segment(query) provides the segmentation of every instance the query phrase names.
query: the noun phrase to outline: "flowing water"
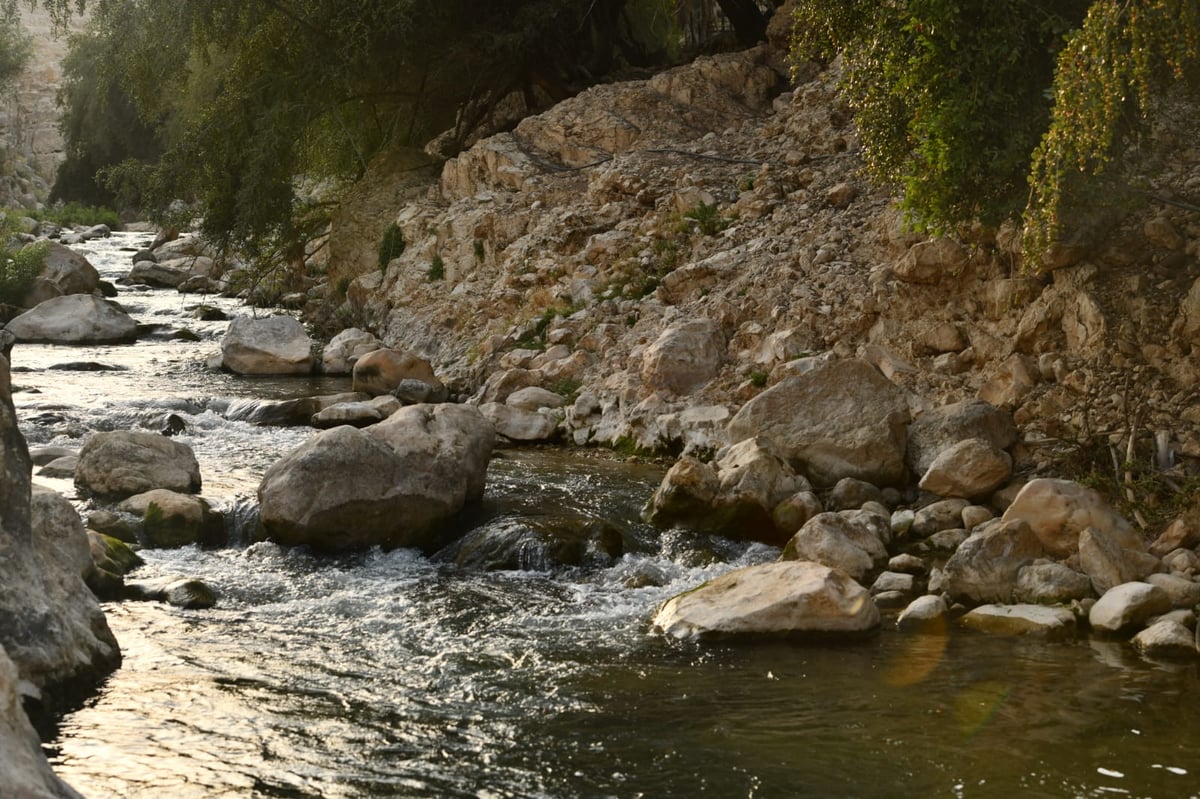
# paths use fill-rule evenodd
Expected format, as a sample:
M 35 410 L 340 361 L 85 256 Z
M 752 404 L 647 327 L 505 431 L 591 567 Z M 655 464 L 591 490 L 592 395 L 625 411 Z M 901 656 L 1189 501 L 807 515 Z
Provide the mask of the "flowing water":
M 736 566 L 770 560 L 777 552 L 678 532 L 660 535 L 639 524 L 636 512 L 661 475 L 660 470 L 548 450 L 502 452 L 492 463 L 485 505 L 463 524 L 478 532 L 548 516 L 605 519 L 622 532 L 626 554 L 574 568 L 550 568 L 533 552 L 517 571 L 483 572 L 408 550 L 327 557 L 247 539 L 225 549 L 149 551 L 139 577 L 174 573 L 202 577 L 220 592 L 217 608 L 189 612 L 153 602 L 106 605 L 125 662 L 88 704 L 65 717 L 48 749 L 57 770 L 86 796 L 156 799 L 198 797 L 1074 797 L 1200 797 L 1200 673 L 1196 664 L 1147 663 L 1120 642 L 1081 641 L 1053 644 L 952 632 L 948 637 L 903 636 L 886 628 L 872 639 L 844 645 L 697 645 L 666 642 L 648 631 L 648 619 L 663 599 Z M 166 291 L 128 289 L 119 298 L 139 321 L 195 331 L 202 343 L 177 342 L 160 333 L 125 347 L 71 348 L 18 345 L 13 355 L 18 408 L 30 443 L 79 445 L 88 431 L 136 426 L 157 429 L 168 411 L 182 415 L 201 464 L 206 496 L 230 510 L 247 506 L 264 468 L 308 436 L 308 430 L 253 427 L 224 417 L 231 404 L 247 397 L 285 397 L 345 390 L 346 381 L 254 380 L 208 372 L 198 365 L 216 345 L 225 323 L 196 322 L 187 310 L 197 300 Z M 81 248 L 109 280 L 121 275 L 144 236 L 122 235 Z M 48 367 L 80 360 L 127 367 L 127 371 L 63 372 Z M 70 494 L 68 480 L 47 483 Z

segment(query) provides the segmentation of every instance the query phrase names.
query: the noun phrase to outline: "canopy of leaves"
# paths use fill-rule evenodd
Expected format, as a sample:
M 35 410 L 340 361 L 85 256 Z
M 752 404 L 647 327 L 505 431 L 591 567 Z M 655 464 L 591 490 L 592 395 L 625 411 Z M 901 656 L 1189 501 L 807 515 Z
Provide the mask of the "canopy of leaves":
M 23 69 L 28 58 L 30 50 L 29 39 L 21 31 L 15 20 L 0 18 L 0 88 L 2 88 L 14 79 Z
M 1127 144 L 1126 136 L 1148 120 L 1155 100 L 1170 85 L 1194 80 L 1200 31 L 1200 0 L 892 0 L 883 4 L 861 0 L 799 0 L 796 16 L 796 57 L 844 57 L 844 89 L 856 113 L 867 167 L 876 178 L 900 191 L 911 222 L 919 229 L 943 233 L 965 223 L 1025 217 L 1027 263 L 1036 268 L 1050 248 L 1094 209 L 1094 179 L 1105 172 Z

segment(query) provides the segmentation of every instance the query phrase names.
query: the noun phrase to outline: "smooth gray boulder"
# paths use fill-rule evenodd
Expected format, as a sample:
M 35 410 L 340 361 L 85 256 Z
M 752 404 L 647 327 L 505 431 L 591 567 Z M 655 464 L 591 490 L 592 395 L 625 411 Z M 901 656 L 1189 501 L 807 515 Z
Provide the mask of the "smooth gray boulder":
M 670 599 L 660 607 L 653 621 L 654 628 L 668 636 L 682 639 L 769 636 L 819 636 L 863 634 L 879 627 L 880 615 L 868 592 L 843 571 L 807 561 L 770 563 L 738 569 Z
M 905 393 L 869 363 L 856 359 L 833 361 L 780 382 L 749 401 L 730 422 L 726 431 L 731 444 L 756 436 L 772 439 L 780 454 L 818 486 L 829 487 L 848 476 L 880 486 L 900 485 L 905 479 L 906 428 L 910 417 Z
M 141 431 L 113 431 L 94 434 L 81 449 L 75 475 L 76 486 L 84 493 L 108 498 L 122 498 L 159 488 L 185 493 L 199 493 L 201 486 L 199 466 L 192 449 L 184 443 L 159 434 Z
M 888 555 L 885 545 L 876 532 L 860 521 L 854 520 L 840 513 L 824 512 L 813 517 L 788 541 L 781 556 L 784 561 L 811 561 L 842 570 L 857 580 L 887 560 Z
M 308 374 L 313 371 L 314 360 L 312 354 L 313 343 L 298 320 L 289 316 L 277 316 L 259 319 L 239 315 L 231 321 L 221 344 L 222 365 L 225 369 L 242 375 L 269 375 Z
M 89 294 L 72 294 L 46 300 L 12 320 L 6 328 L 18 341 L 63 344 L 87 344 L 128 342 L 136 339 L 137 323 L 115 303 Z
M 984 498 L 1006 483 L 1012 475 L 1012 458 L 1008 453 L 979 438 L 971 438 L 959 442 L 939 453 L 920 480 L 919 487 L 923 490 L 943 497 Z
M 987 633 L 1007 635 L 1028 635 L 1055 640 L 1073 637 L 1076 630 L 1076 617 L 1066 608 L 1024 604 L 1012 605 L 992 605 L 979 606 L 964 615 L 961 621 L 964 627 Z
M 322 371 L 326 374 L 336 375 L 351 374 L 354 365 L 359 358 L 368 353 L 383 347 L 382 342 L 372 334 L 357 328 L 349 328 L 343 330 L 333 337 L 323 350 L 321 362 Z
M 130 496 L 116 507 L 119 512 L 132 514 L 142 519 L 141 542 L 149 548 L 175 548 L 192 544 L 203 544 L 214 545 L 224 543 L 224 519 L 222 514 L 213 510 L 209 502 L 201 497 L 160 488 Z
M 944 599 L 937 595 L 925 595 L 915 599 L 907 605 L 897 618 L 896 625 L 900 631 L 928 634 L 945 635 L 948 631 L 948 623 L 949 609 Z
M 1145 551 L 1146 545 L 1138 532 L 1095 491 L 1072 481 L 1052 478 L 1037 478 L 1024 485 L 1002 517 L 1006 521 L 1014 519 L 1025 520 L 1049 554 L 1062 559 L 1078 552 L 1080 534 L 1090 526 L 1108 535 L 1122 549 Z
M 480 411 L 495 427 L 497 433 L 512 441 L 525 442 L 533 442 L 546 441 L 556 436 L 560 419 L 552 413 L 527 410 L 501 403 L 486 403 L 478 407 Z
M 666 328 L 644 352 L 641 367 L 641 378 L 648 388 L 678 395 L 688 395 L 714 378 L 726 358 L 726 340 L 720 323 L 710 319 L 694 319 Z
M 92 294 L 99 285 L 100 279 L 97 270 L 84 256 L 57 242 L 46 240 L 26 246 L 41 246 L 46 248 L 45 265 L 22 301 L 22 307 L 32 308 L 49 299 L 60 296 L 74 294 Z
M 967 439 L 981 439 L 997 450 L 1005 450 L 1017 440 L 1018 432 L 1011 413 L 981 400 L 968 400 L 925 411 L 916 417 L 908 428 L 906 457 L 913 474 L 924 475 L 942 452 Z
M 319 433 L 267 470 L 259 488 L 260 519 L 268 538 L 287 545 L 309 545 L 323 551 L 377 545 L 388 547 L 420 547 L 435 544 L 439 524 L 483 496 L 487 467 L 495 437 L 494 427 L 472 406 L 441 404 L 409 406 L 364 431 L 344 425 Z
M 1175 620 L 1162 620 L 1152 624 L 1137 634 L 1132 641 L 1135 648 L 1146 657 L 1194 660 L 1200 657 L 1200 651 L 1196 643 L 1196 635 L 1184 625 Z

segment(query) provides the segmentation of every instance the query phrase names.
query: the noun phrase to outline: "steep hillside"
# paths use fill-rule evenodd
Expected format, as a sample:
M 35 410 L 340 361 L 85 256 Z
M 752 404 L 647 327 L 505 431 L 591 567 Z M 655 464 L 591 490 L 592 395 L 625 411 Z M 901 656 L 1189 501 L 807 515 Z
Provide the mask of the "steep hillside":
M 421 183 L 418 172 L 373 175 L 373 186 L 405 187 L 405 198 L 373 230 L 394 218 L 408 247 L 382 271 L 374 266 L 378 238 L 333 229 L 334 275 L 323 295 L 338 312 L 328 326 L 368 326 L 387 342 L 428 356 L 461 392 L 494 395 L 531 382 L 579 396 L 567 420 L 575 441 L 674 449 L 718 445 L 720 426 L 741 404 L 814 356 L 858 354 L 912 393 L 915 407 L 976 396 L 1013 409 L 1027 441 L 1025 466 L 1031 470 L 1088 451 L 1122 441 L 1131 424 L 1143 451 L 1157 438 L 1161 458 L 1200 458 L 1200 374 L 1191 355 L 1200 335 L 1200 266 L 1196 261 L 1200 220 L 1183 198 L 1200 186 L 1200 152 L 1187 140 L 1188 114 L 1158 132 L 1145 158 L 1146 198 L 1094 248 L 1061 252 L 1061 266 L 1044 278 L 1023 274 L 1012 231 L 980 231 L 970 241 L 926 241 L 907 233 L 887 194 L 864 179 L 851 117 L 836 97 L 834 73 L 813 71 L 792 87 L 769 48 L 707 58 L 647 80 L 595 87 L 447 162 L 436 182 Z

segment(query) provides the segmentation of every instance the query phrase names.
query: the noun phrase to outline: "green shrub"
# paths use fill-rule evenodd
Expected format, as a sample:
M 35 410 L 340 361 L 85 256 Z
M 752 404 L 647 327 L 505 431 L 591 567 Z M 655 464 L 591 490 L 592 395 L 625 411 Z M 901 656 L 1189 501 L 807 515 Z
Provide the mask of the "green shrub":
M 349 275 L 344 275 L 337 279 L 335 288 L 339 295 L 344 296 L 347 294 L 351 279 Z
M 483 241 L 477 238 L 474 242 L 474 252 L 476 259 L 482 261 L 486 255 L 485 246 Z
M 440 255 L 435 255 L 432 260 L 428 272 L 428 277 L 430 281 L 435 281 L 444 279 L 445 275 L 445 267 L 443 259 Z
M 718 206 L 714 203 L 712 204 L 702 203 L 684 214 L 685 218 L 695 220 L 700 231 L 705 235 L 715 235 L 726 229 L 730 223 L 719 212 Z
M 12 250 L 0 245 L 0 304 L 20 306 L 23 299 L 32 286 L 34 281 L 44 268 L 48 247 L 43 241 L 25 248 Z
M 749 378 L 752 385 L 759 388 L 765 387 L 769 376 L 767 372 L 759 370 L 755 370 L 750 373 Z
M 403 253 L 406 246 L 403 234 L 398 225 L 393 222 L 387 226 L 380 241 L 378 253 L 378 264 L 381 271 L 385 272 L 390 261 Z

